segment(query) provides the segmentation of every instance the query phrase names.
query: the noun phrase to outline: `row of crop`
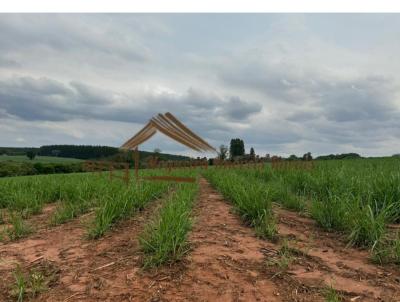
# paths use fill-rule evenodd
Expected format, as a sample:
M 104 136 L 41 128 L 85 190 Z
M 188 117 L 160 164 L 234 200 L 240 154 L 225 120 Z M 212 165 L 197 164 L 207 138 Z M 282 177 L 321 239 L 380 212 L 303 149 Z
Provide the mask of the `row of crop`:
M 49 221 L 53 225 L 62 224 L 87 212 L 93 210 L 93 218 L 88 224 L 88 237 L 95 238 L 103 236 L 116 222 L 130 216 L 137 211 L 143 208 L 150 201 L 159 197 L 171 188 L 175 187 L 175 183 L 154 181 L 131 181 L 128 186 L 122 180 L 115 177 L 110 181 L 107 173 L 100 175 L 92 173 L 79 174 L 7 178 L 0 180 L 0 224 L 6 222 L 14 226 L 7 230 L 10 239 L 17 239 L 29 233 L 32 229 L 25 225 L 22 219 L 41 212 L 45 203 L 57 202 L 57 206 Z M 195 170 L 174 170 L 170 175 L 177 176 L 195 177 L 199 173 Z M 142 176 L 149 176 L 162 174 L 166 171 L 148 170 L 140 172 Z M 8 212 L 7 222 L 1 213 Z M 122 172 L 115 171 L 114 176 L 122 176 Z
M 353 245 L 370 248 L 376 260 L 382 262 L 400 262 L 400 240 L 399 235 L 395 236 L 387 230 L 387 224 L 399 222 L 400 218 L 400 161 L 396 159 L 375 159 L 371 160 L 361 160 L 326 162 L 319 162 L 314 169 L 310 171 L 290 169 L 280 170 L 272 170 L 268 166 L 262 171 L 237 171 L 237 173 L 263 181 L 274 193 L 274 199 L 290 209 L 306 211 L 315 219 L 320 226 L 328 230 L 335 230 L 347 234 L 349 243 Z
M 228 170 L 209 169 L 204 175 L 210 182 L 216 188 L 229 200 L 233 203 L 235 210 L 246 223 L 255 228 L 257 234 L 261 237 L 272 239 L 276 239 L 277 232 L 276 225 L 272 210 L 272 191 L 261 182 L 253 181 L 245 176 L 236 173 L 236 169 Z
M 6 209 L 8 213 L 7 223 L 11 224 L 15 227 L 8 233 L 12 234 L 16 228 L 23 230 L 19 227 L 23 225 L 23 218 L 41 212 L 44 204 L 57 201 L 57 208 L 50 218 L 50 224 L 61 224 L 94 209 L 95 213 L 93 221 L 89 225 L 88 234 L 95 238 L 100 236 L 112 226 L 115 222 L 128 216 L 137 210 L 142 208 L 147 202 L 156 198 L 165 192 L 171 185 L 167 183 L 155 182 L 131 182 L 128 187 L 122 180 L 110 181 L 106 174 L 100 176 L 91 173 L 75 174 L 9 178 L 0 180 L 0 205 L 2 209 L 0 223 L 5 222 L 4 215 Z M 158 172 L 156 171 L 142 172 L 150 175 Z M 17 238 L 21 236 L 8 236 Z
M 198 190 L 198 183 L 193 184 L 181 184 L 177 186 L 175 192 L 171 194 L 165 204 L 147 225 L 139 238 L 140 245 L 145 255 L 143 264 L 145 268 L 148 267 L 158 266 L 168 262 L 176 261 L 182 258 L 189 250 L 189 245 L 187 240 L 187 236 L 192 226 L 191 209 Z

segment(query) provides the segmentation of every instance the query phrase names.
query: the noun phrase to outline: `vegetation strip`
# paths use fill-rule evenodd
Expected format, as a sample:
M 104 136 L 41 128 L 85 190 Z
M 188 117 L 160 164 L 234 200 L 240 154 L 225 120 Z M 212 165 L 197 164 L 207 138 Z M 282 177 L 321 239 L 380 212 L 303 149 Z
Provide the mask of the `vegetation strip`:
M 98 203 L 98 207 L 95 212 L 95 217 L 89 228 L 88 233 L 89 237 L 94 238 L 100 238 L 105 232 L 111 228 L 114 223 L 129 216 L 135 211 L 143 209 L 146 203 L 159 197 L 168 189 L 169 185 L 168 183 L 156 182 L 142 182 L 137 184 L 136 183 L 132 184 L 126 189 L 115 187 Z
M 179 260 L 188 252 L 189 248 L 187 240 L 187 235 L 192 225 L 192 220 L 190 215 L 194 199 L 198 191 L 198 183 L 193 184 L 179 184 L 175 193 L 171 195 L 164 206 L 160 210 L 155 217 L 145 228 L 139 239 L 140 245 L 144 253 L 144 262 L 143 264 L 145 268 L 162 265 L 167 262 L 173 262 Z
M 372 253 L 372 260 L 381 263 L 400 263 L 400 233 L 390 233 L 387 229 L 387 223 L 400 223 L 400 161 L 396 158 L 385 159 L 326 161 L 317 162 L 314 168 L 310 170 L 300 169 L 273 169 L 267 164 L 262 172 L 253 170 L 236 172 L 252 179 L 257 179 L 270 188 L 274 195 L 273 200 L 281 203 L 286 207 L 293 210 L 307 211 L 319 226 L 327 230 L 342 232 L 347 235 L 349 244 L 370 249 Z
M 145 205 L 149 201 L 156 198 L 168 189 L 171 183 L 149 182 L 137 183 L 133 181 L 128 185 L 117 179 L 111 182 L 105 174 L 84 173 L 86 174 L 73 174 L 41 176 L 26 176 L 0 179 L 0 223 L 6 225 L 0 232 L 0 240 L 4 241 L 7 237 L 12 240 L 21 238 L 33 232 L 23 220 L 30 216 L 41 213 L 44 205 L 48 203 L 59 202 L 57 207 L 49 222 L 53 225 L 62 224 L 95 208 L 95 218 L 89 229 L 89 236 L 96 238 L 102 236 L 115 222 L 128 216 Z M 142 174 L 148 176 L 157 175 L 160 171 L 143 171 Z
M 274 217 L 272 211 L 272 197 L 271 192 L 265 185 L 260 182 L 256 182 L 242 175 L 238 175 L 234 170 L 224 170 L 210 169 L 205 174 L 206 177 L 211 183 L 214 186 L 229 200 L 234 204 L 236 210 L 245 222 L 255 228 L 257 234 L 261 237 L 273 240 L 277 240 L 277 231 Z

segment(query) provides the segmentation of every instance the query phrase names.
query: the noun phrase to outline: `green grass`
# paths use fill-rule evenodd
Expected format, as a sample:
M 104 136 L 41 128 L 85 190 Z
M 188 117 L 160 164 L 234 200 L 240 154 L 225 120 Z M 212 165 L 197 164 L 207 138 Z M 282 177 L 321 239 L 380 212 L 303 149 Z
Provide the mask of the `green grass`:
M 198 184 L 180 184 L 177 188 L 154 218 L 145 228 L 139 239 L 140 245 L 145 255 L 143 265 L 145 268 L 158 266 L 168 262 L 173 262 L 179 260 L 189 251 L 189 246 L 187 240 L 187 234 L 191 228 L 192 222 L 190 215 L 193 202 L 198 189 Z
M 395 264 L 400 265 L 400 232 L 398 231 L 395 237 L 390 240 L 386 238 L 380 240 L 373 248 L 372 253 L 371 260 L 375 263 L 377 263 L 381 265 L 391 263 Z
M 88 234 L 90 238 L 98 238 L 104 235 L 104 233 L 112 227 L 116 222 L 129 216 L 133 213 L 144 208 L 145 205 L 150 201 L 155 199 L 163 194 L 168 189 L 169 185 L 168 183 L 160 182 L 142 182 L 144 183 L 133 184 L 126 188 L 121 188 L 120 184 L 116 183 L 110 184 L 109 188 L 111 188 L 105 196 L 99 199 L 98 206 L 95 212 L 95 217 L 88 230 Z
M 280 273 L 281 272 L 285 272 L 293 262 L 295 259 L 293 254 L 291 248 L 290 248 L 287 240 L 284 240 L 282 243 L 280 248 L 277 253 L 277 257 L 271 259 L 266 262 L 267 266 L 274 266 L 278 268 Z
M 15 297 L 16 298 L 18 302 L 22 302 L 24 298 L 26 291 L 27 283 L 25 279 L 25 277 L 20 267 L 18 266 L 16 270 L 13 273 L 15 280 L 15 282 L 11 290 L 11 295 Z
M 234 170 L 210 169 L 204 174 L 214 187 L 215 187 L 229 200 L 233 203 L 235 210 L 246 223 L 255 228 L 257 235 L 263 238 L 267 238 L 272 240 L 276 240 L 277 231 L 276 226 L 275 219 L 272 212 L 272 197 L 271 190 L 262 181 L 258 181 L 240 174 L 242 170 L 235 171 Z
M 273 201 L 281 203 L 286 208 L 307 213 L 316 220 L 319 226 L 330 231 L 338 231 L 346 234 L 350 244 L 367 248 L 372 250 L 379 242 L 383 251 L 382 245 L 392 245 L 391 240 L 383 240 L 387 234 L 386 225 L 390 223 L 400 223 L 400 158 L 377 158 L 370 159 L 319 161 L 315 162 L 315 168 L 311 170 L 287 169 L 273 169 L 267 164 L 262 171 L 254 170 L 237 170 L 237 174 L 250 179 L 262 181 L 266 187 L 270 188 L 270 194 Z
M 3 161 L 12 161 L 21 162 L 42 163 L 67 163 L 78 162 L 82 161 L 81 159 L 69 158 L 59 157 L 41 156 L 37 156 L 32 160 L 30 160 L 27 156 L 23 155 L 16 155 L 12 156 L 8 155 L 0 155 L 0 163 Z
M 338 302 L 342 301 L 342 299 L 340 295 L 332 286 L 327 287 L 324 291 L 324 295 L 325 299 L 326 302 Z
M 10 213 L 9 223 L 12 224 L 6 228 L 5 231 L 8 236 L 10 240 L 17 240 L 27 236 L 28 235 L 33 232 L 32 228 L 23 220 L 22 216 L 18 213 Z
M 143 208 L 144 204 L 157 197 L 168 189 L 171 185 L 166 182 L 154 182 L 148 181 L 138 184 L 132 178 L 128 187 L 122 180 L 115 178 L 110 182 L 107 171 L 101 174 L 95 173 L 80 173 L 28 176 L 0 178 L 0 208 L 7 209 L 25 218 L 41 212 L 44 205 L 48 203 L 58 202 L 58 206 L 49 221 L 53 225 L 62 224 L 92 210 L 96 210 L 94 221 L 90 224 L 89 235 L 94 238 L 102 236 L 116 222 Z M 166 172 L 157 170 L 148 171 L 142 170 L 141 175 L 155 175 Z M 122 175 L 122 171 L 114 171 L 114 175 Z M 182 173 L 177 170 L 173 173 Z
M 41 271 L 33 269 L 28 271 L 24 273 L 19 265 L 18 265 L 13 273 L 15 281 L 11 288 L 11 296 L 15 297 L 18 302 L 22 302 L 26 298 L 34 298 L 38 296 L 43 291 L 47 290 L 47 284 L 48 280 L 46 280 L 46 276 Z

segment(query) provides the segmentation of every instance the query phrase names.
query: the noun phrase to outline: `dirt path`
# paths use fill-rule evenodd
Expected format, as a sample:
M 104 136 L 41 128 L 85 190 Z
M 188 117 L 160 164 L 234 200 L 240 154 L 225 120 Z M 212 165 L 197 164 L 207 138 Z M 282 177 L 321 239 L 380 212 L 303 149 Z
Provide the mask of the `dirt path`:
M 120 227 L 95 248 L 88 248 L 95 251 L 91 261 L 86 267 L 81 269 L 78 280 L 75 284 L 80 287 L 76 292 L 71 291 L 67 292 L 60 287 L 54 289 L 48 293 L 49 301 L 61 301 L 69 296 L 75 301 L 258 301 L 281 301 L 278 291 L 273 282 L 268 280 L 262 273 L 263 264 L 265 259 L 262 249 L 265 243 L 255 237 L 252 230 L 242 225 L 236 215 L 230 213 L 231 206 L 202 178 L 200 182 L 201 187 L 199 196 L 194 211 L 195 223 L 189 239 L 192 246 L 192 250 L 186 259 L 182 262 L 149 271 L 141 271 L 141 255 L 138 244 L 137 235 L 143 227 L 143 223 L 151 217 L 151 211 L 139 215 L 142 220 L 135 225 L 130 222 Z M 111 262 L 116 264 L 108 266 Z M 62 291 L 66 293 L 60 295 Z
M 184 271 L 167 283 L 159 282 L 154 285 L 160 287 L 159 296 L 160 300 L 171 301 L 280 301 L 277 287 L 261 273 L 265 259 L 262 249 L 265 243 L 254 236 L 253 230 L 243 225 L 236 215 L 231 213 L 231 206 L 202 178 L 200 182 L 201 187 L 200 194 L 194 211 L 196 219 L 194 227 L 190 237 L 190 241 L 192 245 L 192 250 L 187 260 Z
M 322 288 L 327 285 L 330 285 L 343 294 L 348 300 L 355 299 L 354 301 L 400 301 L 400 271 L 394 267 L 383 267 L 372 264 L 369 260 L 369 255 L 367 251 L 346 247 L 344 238 L 342 238 L 337 234 L 325 232 L 316 226 L 316 224 L 313 220 L 300 216 L 295 213 L 278 208 L 274 208 L 279 218 L 279 234 L 289 240 L 290 246 L 304 253 L 296 256 L 296 261 L 290 268 L 288 272 L 292 281 L 304 284 L 311 288 L 316 287 Z

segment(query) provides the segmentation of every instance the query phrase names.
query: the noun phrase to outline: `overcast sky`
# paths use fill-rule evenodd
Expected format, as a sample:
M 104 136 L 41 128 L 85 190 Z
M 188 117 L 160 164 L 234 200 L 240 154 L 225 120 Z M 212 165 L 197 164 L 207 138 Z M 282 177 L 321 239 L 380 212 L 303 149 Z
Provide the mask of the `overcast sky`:
M 246 153 L 253 146 L 257 154 L 301 155 L 309 151 L 316 155 L 333 153 L 356 152 L 370 156 L 389 155 L 400 152 L 400 16 L 396 14 L 242 14 L 151 14 L 85 15 L 55 14 L 51 15 L 35 14 L 2 15 L 0 17 L 0 146 L 38 146 L 48 144 L 94 144 L 119 146 L 137 131 L 155 114 L 170 111 L 214 146 L 229 144 L 230 138 L 239 137 L 245 141 Z M 173 141 L 158 134 L 140 148 L 145 150 L 159 148 L 164 152 L 198 155 Z

